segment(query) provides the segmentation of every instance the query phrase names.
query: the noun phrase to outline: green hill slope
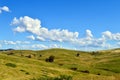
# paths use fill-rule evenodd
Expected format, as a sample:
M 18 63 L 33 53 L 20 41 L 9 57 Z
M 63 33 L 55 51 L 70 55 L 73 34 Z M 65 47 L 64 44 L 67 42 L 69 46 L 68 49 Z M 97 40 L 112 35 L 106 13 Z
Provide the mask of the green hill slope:
M 108 50 L 104 51 L 92 52 L 87 52 L 70 50 L 62 49 L 50 49 L 46 50 L 37 51 L 25 50 L 19 50 L 5 51 L 1 51 L 0 54 L 0 80 L 120 80 L 120 49 Z M 50 56 L 54 56 L 54 61 L 52 62 L 46 61 Z M 64 78 L 66 79 L 63 79 Z

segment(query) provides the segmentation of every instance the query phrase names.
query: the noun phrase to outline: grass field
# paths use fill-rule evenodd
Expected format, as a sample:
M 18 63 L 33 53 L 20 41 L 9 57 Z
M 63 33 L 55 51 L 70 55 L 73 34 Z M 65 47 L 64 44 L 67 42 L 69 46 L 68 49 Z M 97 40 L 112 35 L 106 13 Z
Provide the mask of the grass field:
M 91 52 L 78 51 L 62 49 L 49 49 L 47 50 L 36 51 L 28 50 L 19 50 L 5 51 L 1 51 L 0 54 L 0 80 L 120 80 L 120 49 L 116 49 L 103 51 Z M 54 61 L 52 62 L 46 62 L 46 59 L 50 57 L 50 56 L 54 56 Z M 78 54 L 80 55 L 77 55 Z

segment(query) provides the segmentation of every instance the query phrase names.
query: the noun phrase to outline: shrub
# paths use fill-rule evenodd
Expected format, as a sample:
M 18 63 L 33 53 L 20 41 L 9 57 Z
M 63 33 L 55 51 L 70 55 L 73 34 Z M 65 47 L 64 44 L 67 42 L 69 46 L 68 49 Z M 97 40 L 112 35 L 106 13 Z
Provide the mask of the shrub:
M 31 54 L 35 57 L 36 57 L 36 54 Z
M 65 65 L 61 63 L 57 65 L 62 66 Z
M 31 58 L 33 57 L 30 55 L 24 57 Z
M 80 72 L 87 73 L 91 73 L 87 70 L 83 70 Z
M 11 63 L 7 63 L 4 65 L 15 68 L 16 67 L 17 67 L 15 64 Z
M 20 71 L 22 72 L 26 72 L 26 71 L 21 69 Z
M 48 62 L 54 62 L 54 60 L 55 56 L 51 55 L 51 57 L 50 55 L 48 59 L 47 57 L 45 61 Z
M 77 69 L 78 68 L 74 67 L 70 69 L 76 71 Z
M 26 71 L 21 69 L 20 71 L 23 72 L 27 75 L 31 74 L 30 73 Z
M 49 55 L 49 62 L 54 62 L 54 59 L 55 57 L 51 55 L 50 57 Z
M 25 74 L 29 75 L 31 73 L 27 72 Z
M 96 74 L 99 75 L 100 75 L 100 73 Z
M 45 58 L 47 59 L 44 61 L 49 62 L 49 58 Z
M 78 53 L 77 52 L 76 57 L 79 57 L 81 55 Z
M 39 56 L 40 57 L 42 57 L 41 53 Z
M 94 51 L 90 53 L 92 54 L 90 55 L 95 55 L 95 56 L 100 54 L 97 50 L 96 52 Z
M 15 53 L 11 52 L 6 55 L 13 55 Z

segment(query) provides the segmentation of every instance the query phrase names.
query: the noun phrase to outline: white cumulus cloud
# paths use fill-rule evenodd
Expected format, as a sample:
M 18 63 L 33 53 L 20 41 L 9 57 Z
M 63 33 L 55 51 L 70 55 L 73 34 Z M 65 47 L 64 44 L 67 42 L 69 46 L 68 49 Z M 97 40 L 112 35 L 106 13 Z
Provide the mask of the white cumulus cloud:
M 29 39 L 34 40 L 35 40 L 35 37 L 32 35 L 26 37 Z
M 113 33 L 109 31 L 106 31 L 101 34 L 103 34 L 103 38 L 111 40 L 114 40 L 119 41 L 120 39 L 120 33 Z
M 7 45 L 11 45 L 24 44 L 30 44 L 30 42 L 28 41 L 15 41 L 3 40 L 2 43 Z
M 117 34 L 112 34 L 113 38 L 113 40 L 115 40 L 120 41 L 120 33 L 115 33 Z
M 42 37 L 38 36 L 35 38 L 40 41 L 44 41 L 46 40 Z
M 108 39 L 112 39 L 112 33 L 110 31 L 106 31 L 102 33 L 104 38 Z
M 55 44 L 53 44 L 48 47 L 50 48 L 63 48 L 63 46 L 61 45 Z
M 11 41 L 4 40 L 3 43 L 9 45 L 15 45 L 16 43 L 17 42 Z
M 22 33 L 24 32 L 28 32 L 32 34 L 29 36 L 27 36 L 27 38 L 32 40 L 47 41 L 45 42 L 49 41 L 66 42 L 70 43 L 76 46 L 76 45 L 80 47 L 84 47 L 85 49 L 85 47 L 94 48 L 110 48 L 111 46 L 108 41 L 120 41 L 120 33 L 113 33 L 109 31 L 102 32 L 102 33 L 101 37 L 97 38 L 94 38 L 94 37 L 91 30 L 87 29 L 86 32 L 86 36 L 82 38 L 79 38 L 79 32 L 72 32 L 66 29 L 49 29 L 45 27 L 42 27 L 41 25 L 41 21 L 39 19 L 28 17 L 30 16 L 26 16 L 18 18 L 15 17 L 12 22 L 11 25 L 14 26 L 13 29 L 14 27 L 13 31 L 16 32 Z M 56 44 L 50 46 L 46 46 L 42 44 L 35 44 L 30 47 L 35 48 L 39 48 L 37 49 L 44 48 L 44 49 L 48 48 L 57 47 L 55 48 L 60 47 L 60 46 Z M 13 42 L 9 41 L 10 44 L 16 44 L 16 42 Z M 120 43 L 115 43 L 118 44 Z M 8 45 L 8 42 L 7 43 Z
M 36 49 L 48 49 L 48 46 L 46 46 L 42 44 L 33 44 L 31 47 L 31 48 Z
M 93 36 L 91 30 L 86 29 L 88 30 L 86 30 L 86 35 L 87 37 L 91 37 L 92 39 Z
M 9 8 L 6 6 L 2 6 L 4 7 L 0 7 L 0 13 L 2 13 L 2 11 L 9 12 L 10 12 Z
M 20 19 L 14 18 L 11 24 L 14 26 L 15 26 L 14 31 L 17 32 L 29 32 L 35 35 L 36 35 L 38 40 L 41 40 L 46 41 L 44 40 L 59 41 L 61 42 L 66 41 L 71 41 L 69 40 L 78 38 L 79 33 L 77 32 L 71 32 L 67 30 L 53 29 L 49 30 L 48 28 L 42 27 L 41 26 L 41 21 L 37 19 L 34 19 L 30 17 L 26 16 L 22 17 L 18 18 Z
M 25 32 L 25 29 L 21 27 L 18 26 L 17 28 L 13 29 L 13 31 L 18 32 Z
M 18 19 L 15 17 L 12 22 L 11 25 L 13 25 L 17 27 L 13 29 L 15 30 L 13 31 L 18 32 L 23 32 L 27 31 L 32 33 L 35 34 L 39 34 L 40 29 L 41 25 L 41 24 L 40 20 L 36 19 L 33 19 L 27 16 L 23 16 L 25 17 L 21 17 Z
M 91 30 L 88 30 L 87 28 L 86 33 L 86 39 L 91 40 L 93 38 L 93 34 L 92 34 Z

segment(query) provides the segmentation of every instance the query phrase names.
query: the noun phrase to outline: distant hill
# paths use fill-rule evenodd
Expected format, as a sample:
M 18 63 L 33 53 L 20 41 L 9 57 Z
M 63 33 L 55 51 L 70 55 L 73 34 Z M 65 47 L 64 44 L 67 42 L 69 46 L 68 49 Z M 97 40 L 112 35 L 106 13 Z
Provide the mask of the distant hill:
M 9 49 L 6 51 L 1 51 L 0 54 L 0 80 L 120 80 L 120 49 L 105 50 L 101 51 L 96 51 L 88 52 L 71 50 L 63 49 L 52 49 L 35 51 L 31 50 L 19 50 Z M 51 61 L 50 63 L 50 59 L 53 59 L 52 63 Z
M 15 49 L 0 49 L 0 51 L 10 51 Z

